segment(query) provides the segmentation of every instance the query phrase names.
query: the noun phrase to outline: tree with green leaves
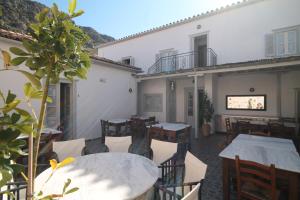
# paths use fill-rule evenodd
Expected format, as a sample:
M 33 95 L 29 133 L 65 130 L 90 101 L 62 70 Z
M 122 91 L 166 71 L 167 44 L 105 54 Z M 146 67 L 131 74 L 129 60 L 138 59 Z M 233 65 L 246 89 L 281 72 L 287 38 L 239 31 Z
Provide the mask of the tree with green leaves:
M 15 137 L 21 133 L 30 135 L 28 144 L 29 148 L 28 157 L 28 195 L 27 199 L 32 200 L 34 197 L 34 179 L 36 176 L 37 161 L 42 128 L 43 128 L 47 101 L 51 101 L 48 96 L 48 88 L 50 83 L 57 83 L 62 75 L 71 80 L 75 77 L 86 78 L 87 71 L 90 66 L 90 58 L 88 52 L 84 50 L 84 46 L 89 38 L 79 27 L 75 25 L 72 19 L 83 14 L 82 10 L 76 11 L 76 0 L 69 1 L 69 14 L 59 11 L 58 7 L 54 4 L 50 9 L 46 8 L 36 15 L 36 19 L 37 23 L 31 24 L 29 33 L 30 39 L 26 39 L 21 43 L 24 48 L 12 47 L 9 50 L 16 56 L 12 59 L 8 52 L 2 50 L 5 66 L 5 70 L 14 70 L 23 74 L 30 80 L 24 86 L 24 93 L 26 97 L 25 101 L 31 109 L 31 99 L 40 99 L 40 110 L 38 115 L 32 108 L 30 114 L 18 108 L 18 100 L 9 93 L 7 99 L 1 94 L 2 99 L 5 103 L 4 108 L 1 108 L 2 114 L 0 120 L 0 124 L 6 120 L 12 123 L 11 127 L 20 126 L 24 126 L 28 129 L 24 130 L 15 128 L 11 130 L 9 128 L 10 126 L 5 125 L 5 131 L 17 131 Z M 9 65 L 18 66 L 24 63 L 28 69 L 14 68 Z M 24 144 L 16 142 L 15 146 L 20 147 Z M 0 156 L 5 157 L 5 154 L 0 154 Z M 2 125 L 0 131 L 4 128 Z M 10 160 L 14 160 L 12 156 Z

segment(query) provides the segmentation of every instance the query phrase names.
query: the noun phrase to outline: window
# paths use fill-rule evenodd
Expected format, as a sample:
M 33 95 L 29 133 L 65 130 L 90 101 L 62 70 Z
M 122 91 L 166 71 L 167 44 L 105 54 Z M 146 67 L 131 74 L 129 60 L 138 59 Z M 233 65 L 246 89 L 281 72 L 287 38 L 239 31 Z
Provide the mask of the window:
M 134 65 L 134 60 L 132 56 L 130 56 L 122 58 L 122 61 L 120 61 L 124 64 L 129 65 Z
M 158 66 L 162 68 L 160 69 L 163 71 L 173 71 L 175 67 L 175 62 L 177 51 L 176 51 L 173 49 L 165 49 L 167 50 L 162 50 L 157 54 L 156 55 L 156 61 Z
M 288 31 L 280 32 L 276 33 L 276 54 L 279 56 L 285 55 L 296 54 L 297 52 L 297 30 L 292 30 Z
M 299 44 L 298 31 L 300 30 L 297 26 L 292 28 L 287 28 L 283 30 L 277 30 L 273 33 L 269 34 L 266 35 L 265 40 L 265 45 L 266 57 L 281 56 L 285 56 L 294 55 L 298 53 L 299 53 Z

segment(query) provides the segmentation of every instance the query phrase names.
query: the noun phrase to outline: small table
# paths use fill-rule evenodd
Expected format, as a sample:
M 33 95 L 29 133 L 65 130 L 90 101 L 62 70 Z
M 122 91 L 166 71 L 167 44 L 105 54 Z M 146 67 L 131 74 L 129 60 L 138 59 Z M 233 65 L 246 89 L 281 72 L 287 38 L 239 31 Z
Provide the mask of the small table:
M 251 135 L 239 134 L 219 155 L 223 161 L 223 200 L 230 200 L 229 182 L 230 172 L 230 168 L 235 168 L 235 156 L 238 155 L 242 160 L 253 161 L 262 164 L 267 165 L 274 164 L 276 168 L 276 176 L 282 178 L 288 179 L 289 183 L 289 199 L 291 200 L 298 199 L 298 178 L 300 171 L 300 158 L 292 141 L 287 139 L 274 138 L 270 137 L 255 136 Z
M 169 135 L 173 135 L 172 137 L 176 138 L 177 141 L 179 135 L 182 134 L 184 134 L 186 129 L 188 129 L 188 135 L 185 137 L 188 137 L 188 143 L 185 143 L 185 149 L 186 147 L 189 151 L 190 149 L 190 137 L 191 125 L 186 124 L 182 123 L 169 123 L 163 122 L 161 123 L 152 125 L 152 127 L 162 128 L 163 129 L 168 132 Z M 150 128 L 150 126 L 146 127 L 149 128 Z
M 125 153 L 100 153 L 77 157 L 75 162 L 62 168 L 55 172 L 48 182 L 44 185 L 43 190 L 44 195 L 51 194 L 57 194 L 61 193 L 65 182 L 69 177 L 72 181 L 69 188 L 75 187 L 79 187 L 79 190 L 64 197 L 63 200 L 91 200 L 108 199 L 115 200 L 113 199 L 123 200 L 139 198 L 150 190 L 158 178 L 159 171 L 154 162 L 144 157 L 135 154 Z M 39 191 L 51 172 L 50 168 L 38 175 L 35 182 L 36 191 Z
M 117 135 L 119 135 L 121 131 L 121 127 L 124 126 L 126 126 L 127 123 L 130 122 L 130 119 L 110 119 L 112 120 L 108 120 L 109 126 L 115 127 L 116 136 Z

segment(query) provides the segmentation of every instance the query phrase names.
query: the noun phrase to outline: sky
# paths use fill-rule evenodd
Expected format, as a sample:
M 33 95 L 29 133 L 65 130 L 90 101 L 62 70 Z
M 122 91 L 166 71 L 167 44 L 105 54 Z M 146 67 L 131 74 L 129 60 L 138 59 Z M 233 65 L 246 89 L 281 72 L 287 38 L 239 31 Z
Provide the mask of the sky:
M 237 0 L 77 0 L 77 9 L 83 9 L 86 13 L 75 19 L 77 24 L 83 26 L 88 26 L 92 27 L 100 33 L 109 35 L 117 39 L 136 33 L 143 31 L 165 24 L 198 14 L 237 2 Z M 68 4 L 68 0 L 35 0 L 50 7 L 54 2 L 58 5 L 60 9 L 67 12 Z

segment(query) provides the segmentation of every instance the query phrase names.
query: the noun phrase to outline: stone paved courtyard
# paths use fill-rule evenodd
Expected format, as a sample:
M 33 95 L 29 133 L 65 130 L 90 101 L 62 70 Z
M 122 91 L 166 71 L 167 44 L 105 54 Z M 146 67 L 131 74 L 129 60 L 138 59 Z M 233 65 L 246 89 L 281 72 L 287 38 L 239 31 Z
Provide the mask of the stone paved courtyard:
M 222 167 L 221 160 L 218 156 L 221 150 L 221 147 L 225 139 L 225 135 L 221 134 L 215 134 L 208 137 L 201 137 L 198 139 L 192 139 L 191 146 L 191 152 L 201 160 L 208 165 L 205 181 L 202 192 L 202 200 L 222 200 Z M 97 140 L 88 141 L 88 152 L 92 153 L 104 152 L 104 146 L 101 144 L 100 139 L 95 139 Z M 142 154 L 145 150 L 145 140 L 143 139 L 134 138 L 133 143 L 132 152 L 135 153 Z

